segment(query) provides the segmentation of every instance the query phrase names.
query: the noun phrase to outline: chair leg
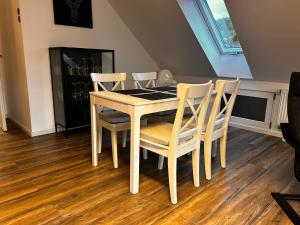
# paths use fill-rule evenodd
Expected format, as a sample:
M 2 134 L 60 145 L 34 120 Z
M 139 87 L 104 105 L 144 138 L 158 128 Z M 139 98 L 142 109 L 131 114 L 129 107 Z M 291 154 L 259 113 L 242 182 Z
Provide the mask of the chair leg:
M 174 157 L 168 157 L 168 171 L 169 181 L 169 185 L 171 200 L 172 204 L 176 204 L 177 202 L 177 173 L 176 175 L 177 167 L 177 159 Z
M 148 151 L 145 149 L 143 149 L 143 159 L 146 160 L 148 159 Z M 143 125 L 141 126 L 147 126 L 147 120 L 142 120 L 141 124 Z
M 125 148 L 126 147 L 127 139 L 127 131 L 123 131 L 122 138 L 122 147 Z
M 224 135 L 220 140 L 220 154 L 221 166 L 222 168 L 226 168 L 226 151 L 227 139 L 227 135 Z
M 207 180 L 211 180 L 211 150 L 212 142 L 210 141 L 205 141 L 204 144 L 204 156 L 205 168 L 206 178 Z
M 218 145 L 218 140 L 216 140 L 212 142 L 212 158 L 216 158 Z
M 198 148 L 192 152 L 192 157 L 193 173 L 194 185 L 195 187 L 199 187 L 200 185 L 200 177 L 199 173 L 200 167 L 200 149 Z
M 97 131 L 98 135 L 97 139 L 98 141 L 98 151 L 97 149 L 98 153 L 101 153 L 102 147 L 102 127 L 100 126 L 98 126 L 98 133 Z
M 163 169 L 164 160 L 164 156 L 159 155 L 158 164 L 158 169 L 161 170 Z
M 148 151 L 145 149 L 143 149 L 143 159 L 146 160 L 148 159 Z
M 113 131 L 111 131 L 111 135 L 112 149 L 113 165 L 114 168 L 118 168 L 118 159 L 117 144 L 117 132 Z

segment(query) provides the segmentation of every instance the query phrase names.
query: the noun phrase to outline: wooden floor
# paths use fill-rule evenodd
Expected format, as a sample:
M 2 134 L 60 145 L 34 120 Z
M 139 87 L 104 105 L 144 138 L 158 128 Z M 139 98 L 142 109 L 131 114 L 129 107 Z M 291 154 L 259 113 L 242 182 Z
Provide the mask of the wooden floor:
M 148 161 L 141 160 L 140 177 L 140 193 L 136 195 L 129 194 L 129 149 L 119 148 L 119 169 L 113 169 L 111 151 L 108 143 L 100 157 L 100 165 L 96 167 L 91 166 L 90 136 L 88 131 L 74 133 L 67 139 L 62 135 L 50 135 L 34 138 L 29 138 L 17 128 L 11 125 L 8 133 L 0 133 L 0 224 L 7 224 L 146 224 L 291 224 L 289 220 L 271 197 L 270 192 L 300 193 L 300 185 L 293 176 L 292 166 L 293 162 L 293 150 L 278 138 L 263 135 L 237 129 L 231 129 L 229 134 L 227 169 L 220 169 L 219 158 L 213 159 L 213 176 L 211 181 L 205 181 L 203 160 L 201 158 L 201 187 L 196 189 L 193 185 L 191 159 L 187 157 L 180 158 L 178 162 L 178 205 L 170 204 L 166 164 L 162 172 L 157 169 L 157 156 L 150 154 Z

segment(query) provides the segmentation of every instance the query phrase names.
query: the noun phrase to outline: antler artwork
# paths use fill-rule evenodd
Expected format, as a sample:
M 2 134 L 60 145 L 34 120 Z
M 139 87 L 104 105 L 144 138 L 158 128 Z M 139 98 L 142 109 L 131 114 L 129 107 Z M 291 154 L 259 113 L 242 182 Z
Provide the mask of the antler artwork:
M 72 22 L 77 23 L 79 20 L 79 16 L 78 9 L 79 9 L 81 4 L 83 0 L 65 0 L 69 7 L 70 7 L 71 13 L 71 18 Z

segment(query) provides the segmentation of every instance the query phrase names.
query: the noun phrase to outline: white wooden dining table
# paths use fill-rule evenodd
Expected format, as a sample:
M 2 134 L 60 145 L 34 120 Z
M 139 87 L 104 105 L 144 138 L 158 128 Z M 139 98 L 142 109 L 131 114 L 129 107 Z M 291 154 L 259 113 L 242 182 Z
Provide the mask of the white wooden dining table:
M 107 91 L 102 91 L 98 92 L 90 92 L 91 125 L 92 151 L 92 162 L 93 166 L 98 166 L 97 143 L 97 106 L 101 106 L 122 112 L 128 114 L 130 117 L 131 122 L 130 139 L 130 191 L 133 195 L 139 192 L 139 181 L 140 147 L 139 143 L 140 141 L 140 122 L 143 115 L 164 111 L 175 109 L 177 109 L 179 99 L 174 92 L 172 97 L 156 100 L 149 100 L 142 98 L 138 97 L 138 95 L 133 96 L 120 93 L 113 92 Z

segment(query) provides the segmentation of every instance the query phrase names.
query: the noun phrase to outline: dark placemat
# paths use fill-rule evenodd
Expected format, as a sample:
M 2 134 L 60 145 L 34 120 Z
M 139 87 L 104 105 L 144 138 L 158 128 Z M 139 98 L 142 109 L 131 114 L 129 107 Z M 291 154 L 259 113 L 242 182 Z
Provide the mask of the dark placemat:
M 177 88 L 176 87 L 168 86 L 164 86 L 162 87 L 148 88 L 147 89 L 158 91 L 168 91 L 175 90 L 175 92 Z
M 120 90 L 114 91 L 114 92 L 127 95 L 141 94 L 146 93 L 151 93 L 154 91 L 142 89 L 128 89 L 126 90 Z
M 178 90 L 170 90 L 167 92 L 174 93 L 175 93 L 176 95 L 177 91 Z
M 134 95 L 132 96 L 137 97 L 149 100 L 158 100 L 172 98 L 176 98 L 176 95 L 164 93 L 156 92 L 157 93 L 142 94 L 138 95 Z

